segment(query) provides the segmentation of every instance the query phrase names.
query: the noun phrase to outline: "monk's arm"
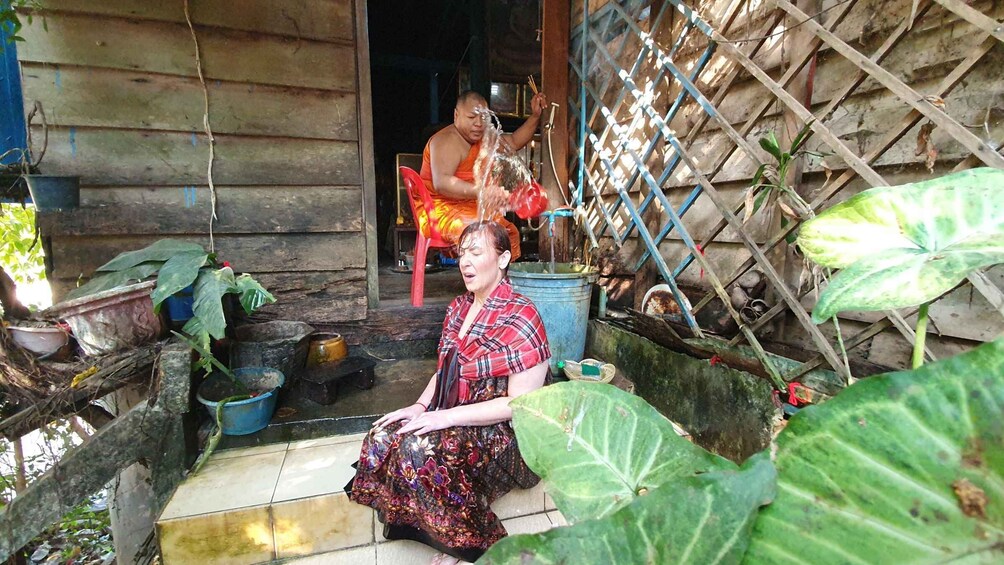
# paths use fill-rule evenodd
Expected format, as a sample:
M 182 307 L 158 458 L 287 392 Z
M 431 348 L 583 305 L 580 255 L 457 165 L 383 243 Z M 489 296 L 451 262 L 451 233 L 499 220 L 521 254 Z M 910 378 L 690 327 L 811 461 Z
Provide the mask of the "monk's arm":
M 514 132 L 505 136 L 512 150 L 517 151 L 523 148 L 532 140 L 534 135 L 538 128 L 540 120 L 540 114 L 533 114 Z
M 449 138 L 439 137 L 431 139 L 430 148 L 430 161 L 433 185 L 438 194 L 457 199 L 477 199 L 477 193 L 473 184 L 455 177 L 456 169 L 466 156 L 463 148 L 451 143 Z

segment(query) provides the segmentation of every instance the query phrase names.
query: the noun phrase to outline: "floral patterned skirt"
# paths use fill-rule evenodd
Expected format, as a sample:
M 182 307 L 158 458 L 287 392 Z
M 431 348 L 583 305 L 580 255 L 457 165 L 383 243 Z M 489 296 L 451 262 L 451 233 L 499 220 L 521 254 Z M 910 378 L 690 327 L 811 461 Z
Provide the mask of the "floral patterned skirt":
M 384 526 L 384 536 L 389 539 L 410 539 L 424 543 L 438 550 L 467 561 L 475 561 L 494 543 L 507 534 L 500 520 L 490 508 L 491 503 L 514 488 L 531 488 L 540 480 L 526 465 L 519 453 L 515 435 L 508 421 L 488 426 L 458 426 L 418 436 L 397 434 L 400 423 L 392 424 L 380 430 L 371 430 L 364 440 L 355 476 L 346 488 L 351 500 L 374 508 Z

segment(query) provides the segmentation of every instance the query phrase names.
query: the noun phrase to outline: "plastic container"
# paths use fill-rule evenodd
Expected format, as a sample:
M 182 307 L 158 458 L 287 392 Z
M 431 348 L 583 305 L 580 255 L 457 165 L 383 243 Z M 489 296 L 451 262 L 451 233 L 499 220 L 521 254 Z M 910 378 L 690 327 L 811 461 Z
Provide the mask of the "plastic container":
M 65 321 L 70 327 L 82 350 L 88 355 L 99 355 L 142 344 L 155 339 L 161 335 L 164 328 L 159 316 L 154 313 L 150 295 L 156 284 L 156 280 L 111 289 L 54 305 L 47 312 Z
M 566 263 L 555 263 L 554 273 L 550 271 L 550 265 L 545 263 L 515 263 L 509 267 L 509 276 L 515 291 L 529 298 L 536 306 L 543 320 L 552 355 L 550 362 L 552 372 L 558 373 L 557 361 L 562 360 L 581 360 L 584 353 L 592 283 L 598 278 L 596 272 L 581 265 Z
M 167 308 L 169 318 L 174 322 L 185 322 L 191 319 L 194 315 L 193 309 L 194 301 L 194 290 L 191 284 L 180 291 L 171 296 L 167 297 L 165 301 Z
M 235 377 L 252 392 L 262 392 L 257 396 L 244 400 L 228 402 L 224 405 L 222 412 L 222 432 L 227 435 L 247 435 L 265 428 L 271 420 L 277 404 L 278 390 L 285 382 L 285 376 L 276 369 L 265 367 L 246 367 L 233 370 Z M 209 376 L 200 386 L 197 393 L 197 400 L 206 407 L 211 417 L 215 419 L 216 409 L 219 401 L 235 394 L 233 384 L 227 376 L 217 372 Z
M 32 175 L 26 175 L 26 180 L 32 200 L 37 210 L 44 211 L 78 208 L 80 200 L 80 177 L 76 176 Z
M 69 335 L 60 327 L 27 327 L 9 326 L 8 329 L 14 342 L 20 346 L 37 355 L 48 355 L 55 352 L 68 343 Z
M 305 367 L 309 345 L 309 337 L 314 331 L 313 327 L 303 322 L 277 320 L 268 322 L 239 326 L 235 331 L 235 341 L 231 349 L 231 367 L 269 367 L 279 370 L 292 385 Z

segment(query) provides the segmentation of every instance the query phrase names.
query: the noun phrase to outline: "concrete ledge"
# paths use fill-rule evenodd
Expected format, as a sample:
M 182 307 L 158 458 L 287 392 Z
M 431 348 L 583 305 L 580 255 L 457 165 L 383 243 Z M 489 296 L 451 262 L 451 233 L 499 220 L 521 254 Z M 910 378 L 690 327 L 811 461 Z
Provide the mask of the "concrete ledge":
M 740 462 L 769 445 L 774 420 L 781 413 L 772 400 L 772 388 L 768 382 L 756 376 L 719 365 L 711 366 L 708 360 L 698 359 L 671 351 L 645 338 L 598 320 L 588 323 L 586 356 L 613 363 L 635 384 L 635 392 L 654 406 L 669 419 L 680 424 L 690 433 L 696 444 L 736 462 Z

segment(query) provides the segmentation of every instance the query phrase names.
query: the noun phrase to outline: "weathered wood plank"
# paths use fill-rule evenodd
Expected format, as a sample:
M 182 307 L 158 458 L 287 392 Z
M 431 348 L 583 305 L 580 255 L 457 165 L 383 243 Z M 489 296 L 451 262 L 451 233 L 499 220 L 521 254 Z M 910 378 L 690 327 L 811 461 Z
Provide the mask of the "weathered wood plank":
M 271 0 L 241 0 L 238 9 L 232 0 L 201 0 L 190 3 L 190 13 L 195 26 L 208 26 L 289 36 L 295 38 L 329 41 L 351 41 L 353 37 L 352 0 L 314 0 L 307 2 L 285 2 L 278 4 Z M 185 23 L 182 2 L 150 2 L 146 0 L 47 0 L 44 4 L 46 11 L 67 12 L 179 23 Z
M 148 408 L 145 401 L 126 414 L 101 429 L 85 444 L 69 451 L 48 471 L 0 511 L 0 559 L 5 560 L 29 541 L 48 525 L 58 520 L 88 496 L 95 493 L 113 479 L 120 470 L 148 453 L 147 439 L 159 436 L 167 420 L 159 412 Z
M 208 187 L 140 187 L 84 189 L 81 208 L 56 212 L 38 212 L 37 223 L 43 234 L 51 236 L 133 235 L 144 234 L 175 235 L 207 233 L 211 207 Z M 214 234 L 359 232 L 363 229 L 361 192 L 358 187 L 227 187 L 217 187 L 217 221 L 214 225 Z
M 220 235 L 215 238 L 216 251 L 221 260 L 228 260 L 238 271 L 256 274 L 264 273 L 335 270 L 366 267 L 364 236 L 358 233 L 262 235 Z M 79 276 L 90 276 L 95 269 L 122 252 L 141 248 L 161 238 L 161 236 L 138 236 L 88 237 L 55 237 L 50 239 L 53 252 L 51 279 L 75 279 Z M 208 247 L 208 236 L 187 236 L 176 239 L 196 242 Z
M 374 149 L 373 119 L 367 8 L 367 3 L 359 0 L 355 4 L 356 50 L 356 61 L 359 109 L 357 113 L 359 120 L 359 163 L 363 196 L 363 209 L 367 265 L 367 307 L 377 308 L 379 304 L 377 214 L 376 179 Z
M 383 342 L 434 339 L 440 339 L 442 332 L 443 322 L 448 304 L 444 302 L 428 303 L 419 309 L 408 304 L 369 310 L 366 320 L 335 324 L 328 329 L 340 333 L 349 345 L 372 344 Z
M 367 282 L 365 269 L 354 268 L 341 271 L 321 272 L 277 273 L 262 274 L 256 278 L 278 299 L 275 304 L 268 305 L 255 313 L 255 317 L 275 319 L 297 320 L 322 324 L 361 320 L 367 318 Z
M 180 133 L 133 130 L 114 130 L 79 128 L 49 128 L 49 144 L 44 163 L 46 174 L 81 175 L 83 185 L 197 185 L 205 182 L 208 150 L 204 136 L 200 133 Z M 217 185 L 273 184 L 278 185 L 358 185 L 360 181 L 358 146 L 356 142 L 313 140 L 286 138 L 280 139 L 216 135 L 214 180 Z
M 118 19 L 80 14 L 61 13 L 47 16 L 48 33 L 42 29 L 42 19 L 37 17 L 32 25 L 26 25 L 22 34 L 26 41 L 19 48 L 18 53 L 20 61 L 134 70 L 193 77 L 197 76 L 191 34 L 186 24 Z M 212 28 L 197 30 L 206 79 L 350 91 L 355 91 L 354 48 L 350 46 Z
M 870 74 L 874 78 L 942 129 L 947 130 L 954 138 L 979 157 L 987 165 L 1004 169 L 1004 158 L 941 109 L 881 66 L 873 62 L 852 47 L 821 27 L 795 6 L 786 0 L 773 0 L 784 10 L 800 21 L 806 19 L 805 26 L 833 48 Z
M 204 99 L 198 79 L 194 78 L 95 68 L 42 66 L 26 62 L 22 67 L 23 93 L 30 110 L 34 100 L 43 100 L 50 124 L 58 126 L 76 126 L 154 129 L 189 132 L 202 130 Z M 356 95 L 336 91 L 227 83 L 209 83 L 210 113 L 214 134 L 257 135 L 342 140 L 357 140 Z

